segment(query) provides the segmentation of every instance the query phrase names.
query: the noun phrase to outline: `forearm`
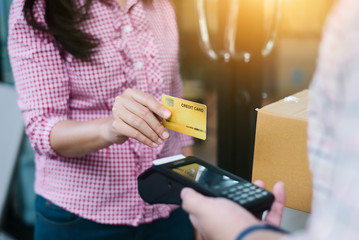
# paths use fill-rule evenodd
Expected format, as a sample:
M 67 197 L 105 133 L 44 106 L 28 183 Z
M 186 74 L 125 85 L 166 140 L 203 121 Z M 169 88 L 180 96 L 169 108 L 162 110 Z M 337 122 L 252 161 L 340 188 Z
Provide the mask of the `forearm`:
M 98 150 L 109 146 L 113 143 L 108 140 L 106 140 L 105 136 L 110 117 L 88 121 L 80 122 L 71 120 L 67 120 L 59 122 L 54 126 L 52 130 L 50 135 L 50 139 L 51 147 L 59 154 L 65 156 L 72 157 L 84 155 Z

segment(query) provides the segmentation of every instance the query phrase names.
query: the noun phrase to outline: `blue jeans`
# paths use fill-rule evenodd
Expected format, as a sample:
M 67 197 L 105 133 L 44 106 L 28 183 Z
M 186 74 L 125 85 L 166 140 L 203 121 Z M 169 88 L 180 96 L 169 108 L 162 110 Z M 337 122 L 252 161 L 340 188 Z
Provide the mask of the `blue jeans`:
M 180 208 L 172 212 L 169 218 L 156 220 L 151 223 L 139 225 L 138 227 L 119 225 L 110 225 L 97 223 L 80 217 L 67 211 L 38 195 L 36 197 L 36 218 L 34 238 L 36 240 L 43 240 L 41 239 L 52 240 L 59 239 L 63 240 L 67 239 L 76 240 L 80 240 L 84 239 L 88 240 L 95 239 L 105 240 L 109 239 L 130 240 L 194 240 L 194 231 L 187 214 Z

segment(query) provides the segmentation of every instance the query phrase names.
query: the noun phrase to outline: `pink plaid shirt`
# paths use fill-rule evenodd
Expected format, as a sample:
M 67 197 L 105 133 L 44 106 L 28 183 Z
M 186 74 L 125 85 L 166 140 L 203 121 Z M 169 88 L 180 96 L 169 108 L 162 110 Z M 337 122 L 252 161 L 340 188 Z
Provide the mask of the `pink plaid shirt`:
M 97 53 L 93 55 L 91 63 L 81 61 L 68 54 L 62 59 L 52 36 L 34 29 L 27 24 L 23 15 L 24 0 L 13 0 L 9 21 L 9 32 L 8 47 L 17 90 L 19 96 L 18 103 L 23 114 L 26 125 L 26 132 L 35 151 L 36 169 L 35 191 L 52 202 L 82 217 L 101 223 L 131 225 L 135 226 L 168 216 L 175 206 L 165 205 L 148 205 L 140 197 L 137 190 L 137 176 L 151 165 L 154 159 L 181 153 L 181 148 L 192 144 L 192 138 L 170 131 L 170 138 L 156 150 L 131 139 L 120 145 L 114 145 L 82 157 L 68 158 L 60 156 L 51 148 L 49 138 L 50 131 L 57 122 L 68 119 L 83 121 L 110 116 L 115 97 L 128 88 L 134 88 L 151 94 L 160 102 L 162 94 L 181 97 L 182 89 L 178 63 L 178 40 L 176 20 L 172 5 L 166 0 L 153 0 L 152 5 L 147 5 L 138 0 L 129 0 L 124 10 L 114 1 L 110 6 L 94 0 L 90 12 L 91 18 L 82 25 L 82 29 L 96 36 L 101 42 Z M 35 16 L 40 23 L 44 23 L 44 0 L 39 0 L 35 6 Z

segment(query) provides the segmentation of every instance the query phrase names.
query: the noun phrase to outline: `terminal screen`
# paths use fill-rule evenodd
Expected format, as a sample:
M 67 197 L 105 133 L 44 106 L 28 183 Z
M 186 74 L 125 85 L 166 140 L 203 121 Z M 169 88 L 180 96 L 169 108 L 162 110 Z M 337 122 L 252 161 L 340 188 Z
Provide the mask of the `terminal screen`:
M 210 189 L 220 189 L 228 187 L 238 183 L 238 181 L 232 179 L 227 176 L 221 174 L 205 167 L 196 163 L 191 163 L 193 164 L 190 164 L 174 168 L 172 170 L 189 179 L 190 179 L 203 186 Z

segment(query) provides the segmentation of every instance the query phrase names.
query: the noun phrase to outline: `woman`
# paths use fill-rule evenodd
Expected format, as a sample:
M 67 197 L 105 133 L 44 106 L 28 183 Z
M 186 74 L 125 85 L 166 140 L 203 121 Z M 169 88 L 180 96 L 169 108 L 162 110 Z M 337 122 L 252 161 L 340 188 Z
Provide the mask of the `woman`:
M 26 132 L 36 153 L 36 169 L 35 192 L 37 193 L 35 239 L 60 239 L 80 238 L 87 239 L 192 239 L 193 231 L 187 215 L 181 210 L 169 205 L 148 205 L 140 197 L 137 190 L 137 176 L 151 165 L 154 159 L 181 153 L 186 155 L 191 154 L 192 139 L 175 132 L 169 132 L 161 124 L 161 118 L 169 118 L 171 113 L 159 103 L 162 94 L 181 97 L 182 91 L 178 63 L 178 38 L 174 12 L 168 0 L 138 1 L 126 0 L 15 0 L 12 5 L 9 21 L 9 53 L 19 98 L 18 103 L 26 122 Z

